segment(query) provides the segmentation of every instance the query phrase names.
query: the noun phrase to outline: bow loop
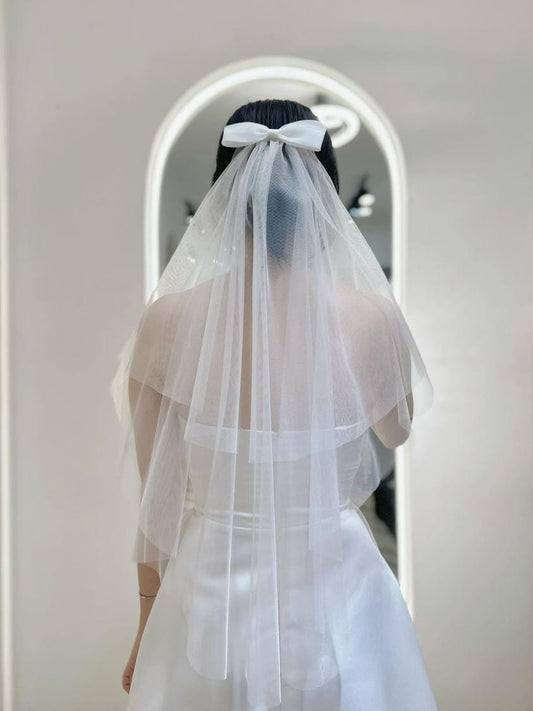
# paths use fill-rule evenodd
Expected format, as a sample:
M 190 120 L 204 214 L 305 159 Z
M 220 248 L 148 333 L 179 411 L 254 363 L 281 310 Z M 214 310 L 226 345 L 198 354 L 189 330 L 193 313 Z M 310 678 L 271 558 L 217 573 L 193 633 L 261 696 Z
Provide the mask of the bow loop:
M 295 147 L 316 151 L 320 151 L 326 130 L 325 125 L 317 120 L 309 119 L 296 121 L 285 124 L 277 129 L 271 128 L 262 124 L 253 122 L 239 122 L 225 126 L 221 144 L 229 147 L 239 147 L 255 143 L 264 140 L 283 142 Z

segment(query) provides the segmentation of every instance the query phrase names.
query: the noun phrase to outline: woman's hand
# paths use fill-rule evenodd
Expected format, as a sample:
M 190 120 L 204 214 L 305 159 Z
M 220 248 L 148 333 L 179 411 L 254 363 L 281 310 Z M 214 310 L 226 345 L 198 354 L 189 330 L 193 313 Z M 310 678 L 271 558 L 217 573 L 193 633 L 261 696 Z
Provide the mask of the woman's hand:
M 128 661 L 124 669 L 122 677 L 122 686 L 125 691 L 129 694 L 130 690 L 137 657 L 140 641 L 142 635 L 138 634 L 137 635 L 133 645 Z

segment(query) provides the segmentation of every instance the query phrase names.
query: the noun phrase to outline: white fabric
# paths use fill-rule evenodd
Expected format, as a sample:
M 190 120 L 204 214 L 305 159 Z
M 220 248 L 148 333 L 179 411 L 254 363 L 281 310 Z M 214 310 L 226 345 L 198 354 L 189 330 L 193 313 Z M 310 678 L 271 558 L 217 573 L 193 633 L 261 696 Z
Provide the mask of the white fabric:
M 360 632 L 359 592 L 377 584 L 372 578 L 377 564 L 359 566 L 353 559 L 360 536 L 343 525 L 379 484 L 380 468 L 372 448 L 371 427 L 388 447 L 400 444 L 409 435 L 413 402 L 415 414 L 428 407 L 432 392 L 423 361 L 379 264 L 336 193 L 333 183 L 312 149 L 302 147 L 313 133 L 324 135 L 322 123 L 311 129 L 290 124 L 280 129 L 273 140 L 255 125 L 238 125 L 225 136 L 245 142 L 203 199 L 122 352 L 112 391 L 125 430 L 124 468 L 131 466 L 140 480 L 139 521 L 133 559 L 156 567 L 163 573 L 163 589 L 174 595 L 186 620 L 186 638 L 176 635 L 176 654 L 183 643 L 190 669 L 201 677 L 226 683 L 237 694 L 231 705 L 219 709 L 289 709 L 283 695 L 289 686 L 308 697 L 340 677 L 349 687 L 347 652 Z M 416 701 L 425 697 L 423 668 L 412 671 L 422 688 L 405 681 L 405 705 L 411 711 L 434 708 Z M 194 710 L 214 707 L 189 703 L 178 693 L 170 691 L 175 677 L 160 679 L 160 695 L 176 693 L 176 707 Z M 369 654 L 386 656 L 387 635 L 375 639 Z M 187 482 L 192 486 L 195 503 L 194 525 L 186 506 Z M 406 618 L 401 624 L 407 654 L 415 653 Z M 195 547 L 182 549 L 182 534 L 193 525 Z M 145 711 L 168 711 L 168 705 L 143 701 Z M 172 569 L 182 582 L 179 590 L 164 581 Z M 144 656 L 139 677 L 150 676 L 150 656 Z M 189 666 L 175 669 L 176 679 L 188 675 Z M 232 656 L 237 634 L 245 646 Z M 388 684 L 380 661 L 374 672 Z M 382 707 L 326 706 L 368 710 Z
M 287 618 L 281 620 L 282 703 L 274 708 L 283 711 L 432 711 L 436 709 L 413 626 L 396 580 L 375 545 L 358 510 L 352 506 L 343 506 L 340 515 L 343 564 L 329 573 L 327 587 L 345 589 L 347 603 L 346 618 L 340 608 L 327 608 L 327 624 L 330 631 L 330 645 L 317 655 L 315 645 L 305 645 L 297 627 L 290 624 L 291 605 L 280 604 Z M 251 587 L 250 559 L 253 546 L 253 496 L 249 465 L 243 456 L 237 468 L 235 525 L 233 529 L 229 604 L 227 613 L 228 665 L 226 678 L 214 675 L 207 678 L 192 665 L 187 636 L 187 619 L 193 612 L 206 620 L 205 635 L 214 641 L 225 632 L 226 617 L 217 605 L 225 599 L 226 560 L 222 560 L 193 586 L 204 524 L 212 537 L 225 538 L 226 522 L 215 516 L 205 517 L 206 494 L 209 487 L 209 452 L 197 450 L 190 473 L 196 500 L 195 508 L 186 515 L 177 556 L 170 561 L 141 642 L 126 711 L 257 711 L 268 708 L 260 704 L 248 706 L 246 678 L 243 673 L 249 644 L 248 604 Z M 288 602 L 304 604 L 309 581 L 301 578 L 301 567 L 286 561 L 282 568 L 290 574 L 283 587 Z M 345 503 L 354 473 L 347 451 L 340 459 L 340 486 Z M 300 547 L 305 547 L 305 524 L 304 520 L 292 524 L 290 536 L 301 538 Z M 303 461 L 295 472 L 303 487 L 308 477 L 307 467 Z M 350 633 L 343 626 L 348 618 Z
M 316 151 L 320 150 L 326 129 L 325 125 L 315 120 L 301 120 L 285 124 L 277 130 L 255 122 L 242 122 L 226 125 L 223 132 L 222 144 L 229 147 L 239 147 L 260 141 L 265 139 L 284 142 L 295 147 L 308 149 Z

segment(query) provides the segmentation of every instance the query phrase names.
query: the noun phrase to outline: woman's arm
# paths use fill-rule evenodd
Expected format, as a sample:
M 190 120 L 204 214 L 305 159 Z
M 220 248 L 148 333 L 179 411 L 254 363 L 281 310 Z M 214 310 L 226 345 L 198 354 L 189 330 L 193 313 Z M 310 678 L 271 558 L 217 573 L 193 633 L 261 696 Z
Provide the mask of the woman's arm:
M 130 408 L 134 425 L 134 433 L 138 467 L 141 480 L 141 490 L 144 489 L 153 446 L 156 427 L 161 405 L 162 395 L 148 386 L 130 377 L 129 384 L 129 390 Z M 122 686 L 129 694 L 139 646 L 152 606 L 161 584 L 159 573 L 149 564 L 138 562 L 137 570 L 140 611 L 138 628 L 131 652 L 122 677 Z
M 399 446 L 405 442 L 409 436 L 410 432 L 399 425 L 399 407 L 397 404 L 386 416 L 375 423 L 372 428 L 385 447 L 391 449 Z M 413 397 L 411 392 L 406 397 L 405 401 L 408 409 L 410 421 L 413 419 Z
M 384 446 L 390 449 L 397 447 L 404 443 L 409 437 L 414 408 L 411 378 L 411 354 L 398 323 L 401 313 L 397 304 L 384 298 L 371 297 L 367 296 L 367 324 L 366 339 L 363 340 L 368 371 L 374 374 L 367 384 L 370 399 L 374 388 L 379 394 L 379 399 L 392 388 L 394 393 L 403 391 L 406 395 L 382 418 L 372 425 L 372 429 Z
M 394 340 L 391 335 L 388 347 L 383 349 L 383 371 L 385 375 L 388 371 L 391 379 L 401 379 L 403 390 L 406 394 L 404 399 L 397 404 L 381 419 L 375 423 L 372 428 L 385 447 L 391 449 L 399 446 L 407 440 L 410 434 L 410 427 L 413 417 L 414 404 L 411 377 L 411 359 L 409 350 L 404 342 L 398 338 Z M 407 427 L 407 413 L 409 418 L 409 424 Z M 399 422 L 403 422 L 403 427 Z
M 159 590 L 161 582 L 158 572 L 152 567 L 144 563 L 138 563 L 137 566 L 140 606 L 140 612 L 139 631 L 142 636 L 154 599 Z
M 129 384 L 129 392 L 130 406 L 134 428 L 135 443 L 138 466 L 141 483 L 141 491 L 144 491 L 149 466 L 151 458 L 158 418 L 161 411 L 162 395 L 151 387 L 130 377 Z M 144 595 L 156 595 L 160 584 L 160 577 L 155 569 L 144 563 L 138 563 L 138 572 L 139 592 Z M 141 598 L 141 615 L 146 606 L 142 606 L 143 598 Z

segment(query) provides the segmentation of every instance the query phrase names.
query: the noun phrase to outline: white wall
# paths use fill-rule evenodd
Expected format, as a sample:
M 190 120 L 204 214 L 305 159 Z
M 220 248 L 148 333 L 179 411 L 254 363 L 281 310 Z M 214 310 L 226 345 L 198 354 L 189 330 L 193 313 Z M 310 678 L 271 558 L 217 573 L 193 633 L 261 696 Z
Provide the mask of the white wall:
M 120 678 L 136 629 L 137 590 L 134 565 L 130 562 L 130 517 L 116 510 L 114 472 L 118 431 L 108 391 L 118 349 L 135 321 L 143 299 L 142 211 L 145 169 L 151 140 L 164 114 L 184 90 L 206 73 L 231 61 L 260 54 L 291 54 L 327 63 L 354 79 L 384 107 L 404 142 L 409 179 L 408 315 L 438 394 L 433 411 L 420 421 L 410 449 L 412 459 L 416 625 L 441 711 L 528 711 L 531 705 L 533 575 L 529 561 L 532 539 L 530 324 L 524 321 L 531 305 L 531 152 L 533 117 L 531 27 L 533 12 L 530 2 L 397 2 L 382 0 L 356 5 L 346 0 L 326 4 L 305 0 L 267 5 L 243 0 L 217 4 L 125 1 L 30 0 L 7 3 L 8 81 L 12 390 L 16 711 L 115 711 L 125 704 Z

